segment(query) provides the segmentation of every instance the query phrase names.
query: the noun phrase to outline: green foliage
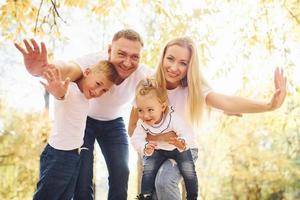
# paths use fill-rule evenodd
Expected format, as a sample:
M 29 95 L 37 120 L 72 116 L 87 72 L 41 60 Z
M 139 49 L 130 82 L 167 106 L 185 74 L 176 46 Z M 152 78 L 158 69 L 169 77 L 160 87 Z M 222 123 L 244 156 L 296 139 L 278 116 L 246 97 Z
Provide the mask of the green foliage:
M 24 113 L 20 113 L 12 109 L 5 106 L 3 102 L 0 102 L 0 119 L 3 124 L 3 130 L 0 130 L 0 177 L 1 175 L 0 184 L 0 199 L 31 199 L 38 179 L 39 169 L 39 156 L 46 142 L 47 136 L 50 131 L 50 124 L 47 113 L 34 113 L 28 114 Z

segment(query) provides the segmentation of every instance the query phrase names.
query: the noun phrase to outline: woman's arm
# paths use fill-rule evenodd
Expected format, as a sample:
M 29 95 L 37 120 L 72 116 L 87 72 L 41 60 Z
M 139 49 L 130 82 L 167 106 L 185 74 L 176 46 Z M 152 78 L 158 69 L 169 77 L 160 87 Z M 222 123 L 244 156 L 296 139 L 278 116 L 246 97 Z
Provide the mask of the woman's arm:
M 26 40 L 23 40 L 25 47 L 25 48 L 21 47 L 21 46 L 15 43 L 15 47 L 22 53 L 24 61 L 25 66 L 27 70 L 31 75 L 36 76 L 43 76 L 43 74 L 47 69 L 53 65 L 61 71 L 62 77 L 65 80 L 68 76 L 72 82 L 76 80 L 82 76 L 82 72 L 80 66 L 77 64 L 73 62 L 66 62 L 60 61 L 54 62 L 50 64 L 48 61 L 48 57 L 46 45 L 42 42 L 40 46 L 37 43 L 34 39 L 30 39 L 30 42 Z
M 206 98 L 206 102 L 209 106 L 226 111 L 232 113 L 255 113 L 275 110 L 281 106 L 284 101 L 286 94 L 286 79 L 283 75 L 283 71 L 276 68 L 274 78 L 275 87 L 275 91 L 272 98 L 269 103 L 261 102 L 240 97 L 234 96 L 224 95 L 219 93 L 213 92 L 209 93 Z

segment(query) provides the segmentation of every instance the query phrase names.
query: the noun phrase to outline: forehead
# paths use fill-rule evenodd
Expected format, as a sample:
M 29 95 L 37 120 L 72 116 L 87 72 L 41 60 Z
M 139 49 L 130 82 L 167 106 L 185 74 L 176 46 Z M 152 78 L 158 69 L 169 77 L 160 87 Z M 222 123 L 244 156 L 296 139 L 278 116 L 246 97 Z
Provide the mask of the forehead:
M 120 38 L 119 40 L 113 41 L 111 47 L 113 51 L 120 51 L 118 50 L 125 52 L 129 54 L 140 54 L 142 47 L 141 43 L 139 41 L 135 41 L 124 38 Z
M 147 106 L 160 104 L 159 100 L 156 95 L 155 95 L 151 92 L 145 95 L 139 95 L 139 93 L 136 97 L 136 101 L 137 105 L 143 106 Z
M 166 55 L 171 55 L 181 60 L 185 60 L 187 61 L 189 60 L 191 55 L 190 51 L 187 47 L 183 47 L 178 45 L 171 45 L 173 46 L 169 46 L 166 50 L 165 56 Z

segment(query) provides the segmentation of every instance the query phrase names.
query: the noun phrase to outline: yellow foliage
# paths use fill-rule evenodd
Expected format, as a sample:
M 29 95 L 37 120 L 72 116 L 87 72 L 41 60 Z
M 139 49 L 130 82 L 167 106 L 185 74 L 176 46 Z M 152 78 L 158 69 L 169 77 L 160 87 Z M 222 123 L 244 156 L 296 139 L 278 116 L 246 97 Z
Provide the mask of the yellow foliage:
M 10 108 L 5 107 L 5 105 L 0 102 L 0 119 L 3 120 L 4 125 L 4 129 L 0 131 L 0 177 L 1 175 L 0 184 L 0 199 L 31 199 L 38 179 L 39 171 L 39 156 L 46 142 L 46 139 L 50 131 L 50 122 L 47 113 L 35 113 L 29 114 L 19 113 Z
M 65 0 L 64 3 L 65 6 L 71 6 L 83 8 L 83 7 L 87 6 L 87 5 L 89 1 L 90 0 Z

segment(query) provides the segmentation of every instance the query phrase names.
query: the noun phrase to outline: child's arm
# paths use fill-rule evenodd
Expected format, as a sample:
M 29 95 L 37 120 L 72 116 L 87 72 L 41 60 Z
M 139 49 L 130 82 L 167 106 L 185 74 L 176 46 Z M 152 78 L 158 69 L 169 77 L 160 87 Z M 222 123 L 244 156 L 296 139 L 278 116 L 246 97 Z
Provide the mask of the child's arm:
M 138 122 L 136 127 L 132 135 L 131 136 L 130 141 L 131 139 L 131 143 L 136 151 L 141 155 L 148 155 L 148 153 L 149 153 L 153 154 L 151 152 L 152 147 L 154 152 L 154 150 L 156 145 L 154 142 L 149 142 L 149 144 L 146 140 L 146 135 L 147 135 L 143 129 L 141 128 L 141 124 Z
M 153 142 L 148 142 L 145 146 L 144 151 L 144 155 L 149 156 L 151 156 L 152 155 L 154 151 L 156 146 L 157 146 L 157 144 Z
M 48 84 L 41 82 L 41 83 L 49 93 L 53 95 L 56 99 L 60 100 L 64 99 L 65 96 L 68 89 L 68 87 L 70 80 L 69 78 L 66 78 L 65 81 L 62 81 L 61 73 L 59 69 L 52 66 L 53 67 L 50 67 L 46 70 L 43 73 L 43 77 L 47 80 Z

